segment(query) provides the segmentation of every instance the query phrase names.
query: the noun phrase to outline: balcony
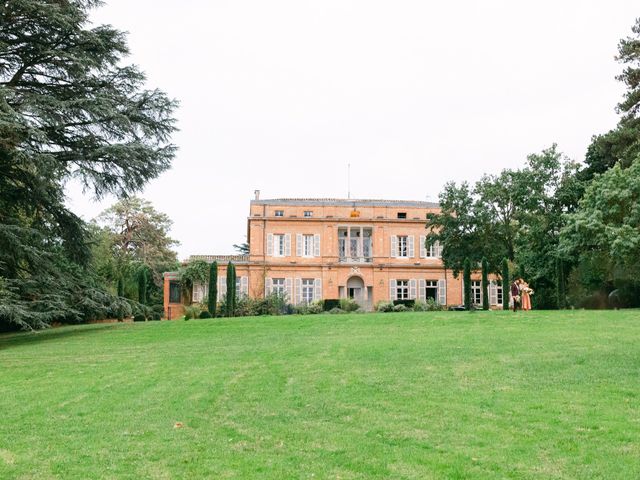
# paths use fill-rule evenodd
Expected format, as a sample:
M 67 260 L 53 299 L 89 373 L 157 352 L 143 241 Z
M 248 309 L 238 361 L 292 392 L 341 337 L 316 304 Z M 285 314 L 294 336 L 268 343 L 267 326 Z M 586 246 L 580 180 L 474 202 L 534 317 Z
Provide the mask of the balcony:
M 357 227 L 345 228 L 338 229 L 338 254 L 340 263 L 372 263 L 373 259 L 372 250 L 372 230 L 369 228 Z

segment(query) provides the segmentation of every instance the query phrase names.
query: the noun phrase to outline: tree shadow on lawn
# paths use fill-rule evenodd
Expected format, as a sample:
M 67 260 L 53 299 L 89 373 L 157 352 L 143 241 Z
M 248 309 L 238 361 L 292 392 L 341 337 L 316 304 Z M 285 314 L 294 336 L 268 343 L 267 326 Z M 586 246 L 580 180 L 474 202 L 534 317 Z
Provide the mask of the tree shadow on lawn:
M 54 341 L 67 339 L 73 337 L 87 336 L 98 333 L 103 333 L 108 330 L 112 330 L 124 325 L 121 323 L 112 323 L 108 324 L 80 325 L 73 325 L 50 328 L 45 330 L 0 334 L 0 351 L 25 345 L 34 344 L 47 341 Z

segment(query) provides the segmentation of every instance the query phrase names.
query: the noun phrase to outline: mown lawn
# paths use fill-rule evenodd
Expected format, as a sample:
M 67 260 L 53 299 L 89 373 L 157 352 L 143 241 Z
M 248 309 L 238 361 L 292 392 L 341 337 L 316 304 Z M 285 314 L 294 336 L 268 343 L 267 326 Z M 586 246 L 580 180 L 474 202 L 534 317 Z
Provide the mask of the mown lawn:
M 640 479 L 640 311 L 574 312 L 477 312 L 410 313 L 203 320 L 67 327 L 35 334 L 0 335 L 0 479 L 44 479 L 341 478 L 399 478 Z

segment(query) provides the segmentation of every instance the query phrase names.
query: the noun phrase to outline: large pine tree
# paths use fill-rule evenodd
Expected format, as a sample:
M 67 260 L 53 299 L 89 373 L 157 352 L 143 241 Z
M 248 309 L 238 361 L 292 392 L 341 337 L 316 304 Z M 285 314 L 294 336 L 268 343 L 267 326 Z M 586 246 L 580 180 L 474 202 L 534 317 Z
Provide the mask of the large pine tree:
M 26 302 L 27 314 L 20 315 L 0 302 L 0 323 L 16 323 L 23 327 L 43 325 L 54 320 L 83 320 L 94 311 L 107 308 L 108 300 L 94 292 L 100 288 L 86 269 L 89 259 L 86 228 L 82 221 L 65 207 L 64 184 L 71 178 L 77 179 L 98 198 L 108 194 L 125 195 L 138 190 L 169 167 L 176 148 L 168 141 L 175 128 L 172 114 L 177 104 L 160 91 L 144 89 L 145 76 L 138 68 L 122 63 L 128 52 L 125 34 L 107 25 L 91 26 L 88 20 L 89 11 L 102 3 L 95 0 L 13 0 L 0 3 L 0 278 L 5 277 L 1 289 Z

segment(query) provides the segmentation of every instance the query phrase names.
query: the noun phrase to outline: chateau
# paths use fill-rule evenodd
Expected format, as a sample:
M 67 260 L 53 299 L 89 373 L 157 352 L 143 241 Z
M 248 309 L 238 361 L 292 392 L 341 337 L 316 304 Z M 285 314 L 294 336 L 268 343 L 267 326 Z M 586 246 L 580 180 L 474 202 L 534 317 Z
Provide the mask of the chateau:
M 438 204 L 424 201 L 326 199 L 260 199 L 258 190 L 255 199 L 251 201 L 247 227 L 249 255 L 193 255 L 190 260 L 217 261 L 219 266 L 218 287 L 219 301 L 224 297 L 226 288 L 225 267 L 230 260 L 236 267 L 237 293 L 257 297 L 276 291 L 285 294 L 291 303 L 298 304 L 322 299 L 353 298 L 365 309 L 371 310 L 378 301 L 391 301 L 400 299 L 433 300 L 443 305 L 458 305 L 463 303 L 462 278 L 454 278 L 452 271 L 444 269 L 439 245 L 426 246 L 426 215 L 439 210 Z M 168 272 L 164 280 L 165 316 L 175 318 L 182 314 L 179 278 L 176 272 Z M 489 289 L 491 306 L 499 306 L 503 302 L 500 283 L 492 282 Z M 197 283 L 193 288 L 192 302 L 201 302 L 209 286 Z M 480 280 L 472 280 L 472 297 L 475 304 L 482 304 Z

